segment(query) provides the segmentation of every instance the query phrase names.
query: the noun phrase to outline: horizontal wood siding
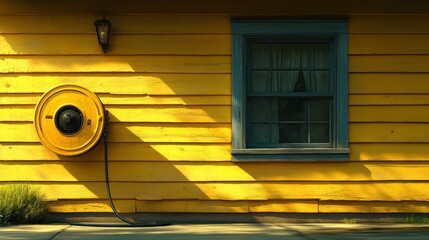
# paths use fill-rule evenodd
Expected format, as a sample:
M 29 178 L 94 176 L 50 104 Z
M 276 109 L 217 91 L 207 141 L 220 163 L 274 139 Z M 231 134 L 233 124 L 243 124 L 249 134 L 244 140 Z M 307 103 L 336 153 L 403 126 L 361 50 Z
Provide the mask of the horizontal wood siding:
M 212 200 L 227 201 L 254 200 L 262 201 L 273 200 L 284 200 L 288 199 L 298 201 L 305 199 L 341 201 L 427 201 L 427 196 L 429 192 L 427 188 L 427 182 L 412 182 L 404 183 L 404 181 L 384 182 L 359 182 L 355 183 L 349 182 L 261 182 L 245 182 L 241 183 L 227 182 L 222 183 L 212 182 L 208 182 L 198 183 L 186 181 L 187 182 L 169 182 L 165 183 L 143 182 L 112 182 L 111 186 L 114 197 L 118 199 L 157 200 L 201 200 L 208 201 Z M 105 184 L 102 182 L 84 182 L 74 183 L 57 182 L 53 183 L 37 183 L 41 190 L 46 192 L 48 199 L 52 200 L 71 199 L 92 199 L 107 198 L 105 191 Z
M 411 167 L 412 175 L 429 162 L 429 117 L 427 113 L 429 109 L 429 68 L 428 61 L 429 54 L 427 40 L 429 36 L 429 30 L 423 22 L 429 20 L 429 15 L 385 15 L 383 16 L 356 16 L 350 17 L 349 54 L 349 138 L 351 150 L 350 159 L 373 163 L 380 167 L 393 161 L 397 164 L 406 164 L 417 163 L 416 167 Z M 330 201 L 320 200 L 319 205 L 319 212 L 333 212 L 372 213 L 385 212 L 389 213 L 406 212 L 425 212 L 429 209 L 427 196 L 418 201 L 417 193 L 409 193 L 411 199 L 404 195 L 398 199 L 392 199 L 393 193 L 379 189 L 379 193 L 384 192 L 384 199 L 378 201 L 374 192 L 374 198 L 368 201 L 363 197 L 357 202 L 351 198 L 345 201 Z M 399 183 L 404 194 L 412 184 L 428 184 L 429 178 L 427 174 L 421 180 L 409 180 L 396 174 L 393 178 L 389 180 L 389 174 L 382 174 L 386 184 L 385 189 L 396 189 L 395 185 Z M 372 179 L 370 184 L 378 184 L 376 179 Z M 371 191 L 371 187 L 366 187 L 364 191 Z M 406 166 L 399 171 L 406 172 Z M 372 174 L 376 172 L 368 169 Z
M 429 163 L 422 163 L 386 162 L 380 163 L 357 161 L 348 164 L 328 163 L 313 163 L 310 168 L 307 163 L 290 163 L 286 164 L 266 163 L 263 168 L 251 163 L 237 165 L 230 162 L 191 162 L 155 161 L 140 162 L 120 160 L 114 161 L 110 164 L 112 171 L 110 178 L 116 182 L 135 182 L 139 181 L 152 182 L 227 182 L 231 181 L 238 182 L 247 182 L 251 181 L 262 182 L 322 182 L 345 181 L 350 182 L 373 181 L 393 181 L 402 180 L 415 181 L 426 180 L 429 169 Z M 20 181 L 30 181 L 49 182 L 53 181 L 76 182 L 82 181 L 89 182 L 104 181 L 103 161 L 93 161 L 84 163 L 71 159 L 58 162 L 43 162 L 37 161 L 6 162 L 0 172 L 0 181 L 6 181 L 11 178 Z M 83 163 L 85 167 L 81 168 Z
M 11 182 L 28 182 L 39 186 L 45 192 L 54 212 L 108 212 L 103 171 L 103 146 L 99 144 L 92 151 L 77 157 L 63 157 L 48 151 L 40 142 L 33 128 L 34 108 L 43 93 L 61 83 L 79 84 L 95 92 L 110 113 L 109 154 L 113 196 L 120 212 L 215 212 L 222 213 L 273 212 L 323 213 L 348 212 L 427 212 L 429 205 L 427 185 L 429 181 L 429 80 L 429 15 L 361 15 L 357 4 L 352 4 L 349 9 L 349 66 L 349 139 L 351 151 L 349 160 L 345 162 L 300 162 L 231 163 L 231 15 L 227 11 L 222 14 L 112 14 L 113 32 L 107 54 L 103 54 L 96 40 L 93 22 L 101 16 L 86 13 L 83 6 L 68 9 L 85 13 L 76 16 L 64 13 L 60 8 L 42 8 L 31 14 L 13 14 L 32 12 L 29 8 L 8 7 L 0 11 L 0 152 L 0 186 Z M 239 16 L 254 13 L 251 6 L 240 12 L 233 3 L 229 8 Z M 297 2 L 294 15 L 305 14 Z M 226 7 L 219 3 L 216 12 Z M 326 13 L 316 8 L 319 15 Z M 88 9 L 94 3 L 86 3 Z
M 93 23 L 100 16 L 92 15 L 72 16 L 62 15 L 47 16 L 43 15 L 25 16 L 2 15 L 0 26 L 0 118 L 0 183 L 5 184 L 11 181 L 33 183 L 40 186 L 47 194 L 48 200 L 53 200 L 51 210 L 58 212 L 81 211 L 109 211 L 103 187 L 104 176 L 102 170 L 103 150 L 100 144 L 92 152 L 76 157 L 62 157 L 48 151 L 40 142 L 33 128 L 34 108 L 43 93 L 60 83 L 72 83 L 84 86 L 96 93 L 109 111 L 111 122 L 109 129 L 109 157 L 111 166 L 112 184 L 123 183 L 125 189 L 133 188 L 136 184 L 151 184 L 165 177 L 161 182 L 172 184 L 183 182 L 194 186 L 194 181 L 211 182 L 247 181 L 251 178 L 242 179 L 239 175 L 234 177 L 234 165 L 230 163 L 231 125 L 231 51 L 230 18 L 226 16 L 168 15 L 129 15 L 109 17 L 114 26 L 108 53 L 104 55 L 97 43 Z M 134 196 L 114 193 L 120 211 L 131 212 L 140 211 L 197 211 L 229 212 L 239 209 L 245 212 L 244 204 L 232 203 L 229 199 L 212 201 L 207 198 L 203 202 L 183 200 L 167 205 L 151 202 L 151 210 L 136 197 L 159 200 L 159 196 L 144 194 L 144 188 L 137 187 Z M 173 163 L 181 165 L 187 162 L 196 167 L 188 170 L 200 176 L 186 176 Z M 223 180 L 217 179 L 223 171 L 231 172 Z M 215 171 L 212 177 L 206 174 L 222 166 L 221 172 Z M 167 189 L 170 195 L 165 199 L 178 199 Z M 78 183 L 70 189 L 65 186 L 72 182 Z M 199 199 L 192 193 L 188 193 L 190 199 Z M 124 174 L 129 177 L 123 178 L 115 174 Z M 218 161 L 229 164 L 217 166 Z M 65 30 L 64 25 L 72 26 Z
M 426 162 L 429 158 L 429 152 L 427 146 L 429 130 L 427 126 L 429 119 L 427 112 L 429 105 L 429 66 L 426 65 L 429 54 L 426 40 L 429 35 L 429 30 L 423 22 L 429 20 L 429 15 L 385 15 L 383 16 L 355 16 L 350 18 L 349 54 L 350 58 L 349 77 L 349 105 L 351 155 L 352 159 L 379 161 L 417 161 Z

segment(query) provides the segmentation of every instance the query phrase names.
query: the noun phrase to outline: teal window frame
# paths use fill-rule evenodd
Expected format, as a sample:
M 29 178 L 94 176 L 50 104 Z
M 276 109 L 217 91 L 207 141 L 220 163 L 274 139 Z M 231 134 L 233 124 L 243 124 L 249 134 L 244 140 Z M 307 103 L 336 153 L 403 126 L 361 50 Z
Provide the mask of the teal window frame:
M 350 152 L 348 145 L 348 20 L 258 20 L 236 19 L 232 21 L 232 151 L 233 161 L 330 161 L 347 160 Z M 246 45 L 251 39 L 260 38 L 271 38 L 282 37 L 300 38 L 302 39 L 327 38 L 332 40 L 334 49 L 333 56 L 336 64 L 333 68 L 335 89 L 334 90 L 333 136 L 332 143 L 330 147 L 282 147 L 274 147 L 260 148 L 247 146 L 246 141 L 246 78 Z

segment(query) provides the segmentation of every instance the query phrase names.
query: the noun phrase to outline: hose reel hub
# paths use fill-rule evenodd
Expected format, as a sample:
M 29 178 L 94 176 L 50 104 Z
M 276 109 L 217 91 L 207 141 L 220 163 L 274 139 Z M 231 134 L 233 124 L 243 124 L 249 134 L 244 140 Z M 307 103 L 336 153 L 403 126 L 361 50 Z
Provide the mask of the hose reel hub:
M 102 136 L 105 124 L 105 119 L 104 108 L 98 97 L 91 91 L 78 85 L 70 84 L 65 84 L 53 88 L 44 94 L 39 101 L 36 106 L 34 123 L 35 129 L 43 145 L 56 154 L 66 156 L 75 156 L 83 154 L 93 148 L 98 142 Z

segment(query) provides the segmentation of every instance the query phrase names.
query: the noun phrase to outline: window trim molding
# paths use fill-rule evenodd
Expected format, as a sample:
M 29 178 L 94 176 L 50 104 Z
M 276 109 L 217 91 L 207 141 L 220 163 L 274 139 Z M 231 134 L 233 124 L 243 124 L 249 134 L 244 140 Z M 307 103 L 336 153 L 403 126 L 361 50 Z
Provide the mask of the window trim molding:
M 233 161 L 260 161 L 311 160 L 347 160 L 350 151 L 348 147 L 348 20 L 258 20 L 232 19 L 232 149 Z M 336 81 L 335 95 L 336 113 L 334 117 L 335 139 L 333 148 L 246 148 L 245 113 L 242 105 L 245 103 L 244 72 L 245 54 L 245 46 L 247 38 L 270 35 L 277 36 L 300 36 L 304 37 L 321 36 L 329 36 L 333 37 L 336 45 L 335 47 L 336 69 L 335 67 Z

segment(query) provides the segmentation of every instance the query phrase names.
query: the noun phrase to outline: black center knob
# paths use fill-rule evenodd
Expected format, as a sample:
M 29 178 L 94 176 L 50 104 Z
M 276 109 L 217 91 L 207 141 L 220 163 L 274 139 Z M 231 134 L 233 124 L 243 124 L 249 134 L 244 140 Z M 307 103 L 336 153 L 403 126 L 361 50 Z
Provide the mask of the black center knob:
M 82 128 L 83 124 L 83 116 L 81 111 L 77 108 L 74 106 L 68 105 L 62 107 L 56 112 L 55 117 L 55 124 L 58 130 L 62 133 L 67 135 L 71 135 L 76 133 Z

